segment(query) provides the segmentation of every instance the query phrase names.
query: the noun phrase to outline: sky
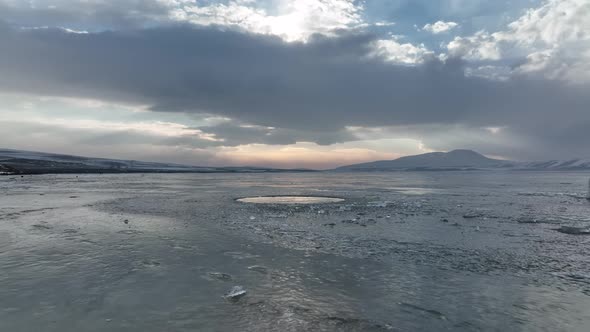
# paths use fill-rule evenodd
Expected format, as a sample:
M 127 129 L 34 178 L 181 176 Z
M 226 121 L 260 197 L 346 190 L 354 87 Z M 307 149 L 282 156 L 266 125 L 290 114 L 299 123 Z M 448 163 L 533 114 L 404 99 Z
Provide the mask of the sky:
M 324 169 L 343 165 L 435 151 L 472 149 L 489 156 L 517 160 L 590 158 L 590 0 L 142 0 L 0 0 L 0 147 L 98 157 L 170 162 L 207 166 L 238 165 Z

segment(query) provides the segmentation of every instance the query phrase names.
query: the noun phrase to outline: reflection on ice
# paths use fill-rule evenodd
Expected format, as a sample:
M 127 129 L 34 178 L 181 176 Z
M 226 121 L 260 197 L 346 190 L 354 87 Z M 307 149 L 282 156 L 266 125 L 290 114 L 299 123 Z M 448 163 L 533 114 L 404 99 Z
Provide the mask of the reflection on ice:
M 331 197 L 311 196 L 261 196 L 257 197 L 249 197 L 237 199 L 237 201 L 247 203 L 270 204 L 308 204 L 331 203 L 341 202 L 345 199 Z

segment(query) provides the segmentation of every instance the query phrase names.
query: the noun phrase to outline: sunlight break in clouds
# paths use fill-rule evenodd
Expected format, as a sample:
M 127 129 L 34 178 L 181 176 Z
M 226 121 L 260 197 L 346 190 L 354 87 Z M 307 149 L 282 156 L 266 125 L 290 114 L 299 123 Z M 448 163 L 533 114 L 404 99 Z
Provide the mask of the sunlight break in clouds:
M 350 30 L 366 28 L 369 24 L 364 21 L 362 17 L 363 6 L 354 0 L 280 0 L 275 10 L 277 14 L 270 15 L 264 8 L 255 7 L 256 1 L 231 1 L 227 4 L 212 4 L 200 6 L 189 3 L 175 4 L 180 7 L 171 11 L 171 16 L 174 20 L 185 21 L 200 25 L 210 25 L 233 26 L 254 33 L 274 35 L 278 36 L 289 42 L 300 41 L 306 42 L 310 36 L 314 34 L 332 35 L 336 30 Z M 432 53 L 423 44 L 415 45 L 409 42 L 400 43 L 394 38 L 378 40 L 373 44 L 374 50 L 374 55 L 382 57 L 393 63 L 410 64 L 415 64 L 423 62 L 425 56 Z M 394 26 L 393 22 L 379 21 L 373 24 L 378 27 L 385 27 Z M 449 29 L 453 27 L 454 22 L 448 22 Z M 436 29 L 442 29 L 437 25 Z
M 394 159 L 402 155 L 389 152 L 381 152 L 364 148 L 356 148 L 347 144 L 338 144 L 337 146 L 328 148 L 309 143 L 299 143 L 286 146 L 270 146 L 255 144 L 221 148 L 217 156 L 220 158 L 230 160 L 236 165 L 252 165 L 257 166 L 264 165 L 282 168 L 304 168 L 327 169 L 342 165 L 362 162 L 367 160 L 386 159 Z
M 362 24 L 361 14 L 362 8 L 352 0 L 279 0 L 275 10 L 276 14 L 269 14 L 265 9 L 256 7 L 254 1 L 231 1 L 227 4 L 212 4 L 200 6 L 189 2 L 184 2 L 176 9 L 171 12 L 171 17 L 176 20 L 189 22 L 202 25 L 214 25 L 237 26 L 248 31 L 256 33 L 277 35 L 288 41 L 305 41 L 314 33 L 330 34 L 337 29 L 348 29 L 357 27 Z

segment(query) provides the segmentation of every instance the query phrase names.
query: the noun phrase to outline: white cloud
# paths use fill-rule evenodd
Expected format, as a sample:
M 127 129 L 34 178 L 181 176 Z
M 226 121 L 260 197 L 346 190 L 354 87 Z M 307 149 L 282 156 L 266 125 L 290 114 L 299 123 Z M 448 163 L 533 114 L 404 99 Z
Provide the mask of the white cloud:
M 427 58 L 434 55 L 433 51 L 428 50 L 424 44 L 415 45 L 410 43 L 399 43 L 398 38 L 394 38 L 385 40 L 378 40 L 373 43 L 374 49 L 370 56 L 380 57 L 390 62 L 410 65 L 422 63 Z
M 465 37 L 455 37 L 447 46 L 450 56 L 459 56 L 469 60 L 501 60 L 501 52 L 499 43 L 493 36 L 484 31 L 480 31 L 471 36 Z
M 488 131 L 493 134 L 497 134 L 499 133 L 507 127 L 504 126 L 502 127 L 486 127 L 482 128 Z
M 438 34 L 450 31 L 451 30 L 458 26 L 458 23 L 450 21 L 448 22 L 442 21 L 438 21 L 432 24 L 426 24 L 422 29 L 422 30 L 427 31 L 434 34 Z
M 255 33 L 276 35 L 288 41 L 306 41 L 314 32 L 329 35 L 335 30 L 366 27 L 370 25 L 362 19 L 363 9 L 362 3 L 355 0 L 279 0 L 265 1 L 243 0 L 207 1 L 189 0 L 122 0 L 116 1 L 94 0 L 34 0 L 29 1 L 9 0 L 0 0 L 0 19 L 26 26 L 65 26 L 64 30 L 73 33 L 82 33 L 86 31 L 71 28 L 86 27 L 90 32 L 94 29 L 117 29 L 121 28 L 155 26 L 172 22 L 186 22 L 201 25 L 217 25 L 241 29 Z
M 68 33 L 79 34 L 88 34 L 89 32 L 85 30 L 76 30 L 63 27 L 57 27 L 57 29 L 59 29 L 63 31 Z M 22 30 L 39 30 L 43 29 L 48 30 L 46 29 L 51 29 L 54 27 L 44 26 L 40 26 L 36 27 L 21 27 Z
M 395 24 L 395 22 L 379 21 L 377 22 L 375 22 L 374 25 L 379 27 L 394 26 Z
M 270 14 L 263 8 L 257 7 L 253 1 L 235 0 L 225 4 L 218 4 L 200 5 L 193 3 L 175 1 L 172 6 L 176 7 L 170 11 L 170 17 L 177 21 L 186 21 L 201 25 L 217 25 L 232 26 L 256 33 L 276 35 L 288 41 L 304 41 L 315 33 L 330 34 L 337 29 L 345 29 L 366 26 L 361 17 L 362 7 L 355 4 L 353 0 L 280 0 L 276 9 L 276 14 Z
M 508 25 L 506 30 L 493 33 L 482 31 L 467 37 L 457 37 L 447 45 L 449 55 L 460 56 L 468 60 L 489 61 L 510 61 L 519 65 L 514 69 L 514 74 L 539 74 L 551 79 L 559 79 L 574 82 L 585 82 L 590 81 L 590 0 L 550 0 L 538 8 L 529 10 L 522 16 Z

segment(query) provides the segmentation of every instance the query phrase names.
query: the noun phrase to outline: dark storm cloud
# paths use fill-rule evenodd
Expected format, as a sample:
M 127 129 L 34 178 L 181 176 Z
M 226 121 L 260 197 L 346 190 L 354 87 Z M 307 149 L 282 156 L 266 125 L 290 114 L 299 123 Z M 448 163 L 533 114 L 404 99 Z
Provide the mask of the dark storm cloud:
M 517 77 L 505 82 L 465 77 L 461 62 L 453 60 L 443 63 L 433 59 L 419 66 L 398 66 L 370 56 L 374 35 L 342 33 L 338 38 L 314 37 L 307 43 L 287 43 L 276 37 L 248 34 L 214 28 L 201 28 L 185 26 L 88 34 L 75 34 L 56 29 L 19 30 L 3 26 L 0 30 L 0 41 L 3 49 L 0 53 L 0 89 L 62 96 L 85 97 L 148 105 L 155 111 L 172 111 L 213 114 L 231 118 L 238 122 L 278 128 L 275 137 L 234 127 L 204 128 L 208 133 L 234 135 L 234 140 L 251 138 L 253 142 L 289 142 L 309 132 L 309 140 L 325 144 L 356 139 L 342 130 L 345 126 L 432 125 L 460 124 L 473 127 L 490 126 L 508 126 L 520 136 L 552 141 L 555 137 L 562 144 L 584 150 L 585 142 L 579 142 L 579 128 L 590 128 L 590 96 L 588 86 L 567 84 L 538 78 Z M 543 146 L 538 146 L 539 151 L 546 151 Z

